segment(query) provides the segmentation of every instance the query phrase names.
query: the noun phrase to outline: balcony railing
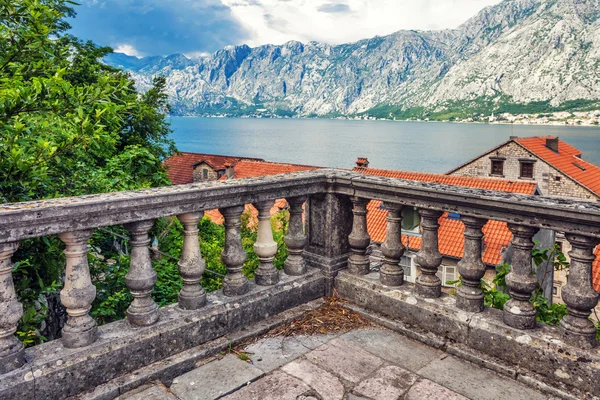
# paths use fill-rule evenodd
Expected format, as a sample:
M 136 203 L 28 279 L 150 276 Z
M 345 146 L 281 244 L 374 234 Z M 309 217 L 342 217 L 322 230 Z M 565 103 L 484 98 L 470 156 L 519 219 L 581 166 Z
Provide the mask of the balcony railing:
M 465 226 L 464 256 L 458 265 L 463 284 L 459 287 L 451 306 L 460 312 L 475 314 L 486 310 L 480 283 L 486 269 L 481 259 L 483 227 L 488 219 L 505 221 L 513 235 L 514 254 L 511 272 L 506 279 L 510 296 L 502 315 L 503 324 L 510 329 L 526 332 L 536 328 L 536 313 L 529 300 L 536 286 L 531 257 L 533 237 L 540 228 L 564 232 L 572 247 L 568 285 L 561 291 L 568 310 L 553 341 L 596 362 L 596 329 L 589 317 L 599 298 L 592 286 L 593 249 L 600 241 L 600 205 L 378 177 L 337 170 L 321 170 L 251 179 L 197 184 L 4 205 L 0 206 L 0 383 L 0 398 L 17 394 L 22 398 L 59 398 L 75 394 L 126 373 L 212 339 L 248 321 L 255 321 L 333 291 L 339 270 L 347 269 L 344 275 L 360 277 L 371 274 L 366 253 L 370 240 L 366 224 L 368 200 L 382 200 L 388 211 L 386 239 L 382 246 L 383 261 L 379 274 L 379 285 L 392 291 L 403 286 L 403 271 L 399 263 L 404 251 L 400 236 L 401 208 L 408 206 L 418 209 L 422 220 L 422 246 L 415 260 L 421 271 L 414 286 L 404 290 L 432 303 L 442 296 L 440 279 L 436 275 L 442 259 L 438 249 L 438 220 L 443 212 L 459 213 Z M 11 258 L 22 239 L 58 234 L 65 245 L 66 267 L 61 300 L 68 314 L 61 339 L 25 350 L 14 335 L 23 312 L 13 287 Z M 96 294 L 88 268 L 87 243 L 94 229 L 122 224 L 130 234 L 131 264 L 125 281 L 133 297 L 125 320 L 98 327 L 89 313 Z M 184 244 L 179 266 L 184 283 L 177 305 L 160 310 L 150 295 L 157 279 L 150 258 L 148 233 L 157 217 L 176 216 L 184 225 Z M 222 291 L 210 299 L 199 284 L 204 268 L 198 240 L 197 225 L 205 210 L 217 208 L 223 213 L 226 238 L 222 258 L 227 270 Z M 246 256 L 241 243 L 240 229 L 243 204 L 254 204 L 259 211 L 258 238 L 254 248 L 261 262 L 252 283 L 241 272 Z M 281 275 L 272 263 L 276 250 L 268 214 L 275 199 L 286 198 L 290 206 L 290 224 L 284 240 L 290 252 Z M 591 371 L 578 373 L 596 395 L 600 390 L 593 378 L 599 369 L 597 365 Z M 574 378 L 557 374 L 547 379 L 559 379 L 569 386 Z M 222 306 L 228 322 L 218 322 Z M 147 351 L 140 361 L 132 355 Z M 249 304 L 263 302 L 260 309 Z M 240 316 L 232 311 L 241 306 Z M 72 381 L 60 387 L 62 379 Z M 303 224 L 303 205 L 306 219 Z

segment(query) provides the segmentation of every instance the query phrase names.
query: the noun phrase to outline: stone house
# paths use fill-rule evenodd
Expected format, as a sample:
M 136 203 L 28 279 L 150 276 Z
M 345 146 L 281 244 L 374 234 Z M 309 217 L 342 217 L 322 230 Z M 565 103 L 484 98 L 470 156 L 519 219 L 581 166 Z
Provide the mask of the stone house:
M 230 177 L 232 173 L 232 166 L 242 160 L 255 161 L 264 161 L 264 159 L 243 157 L 185 152 L 181 152 L 173 155 L 163 162 L 168 172 L 169 177 L 173 184 L 187 184 L 197 182 L 216 181 L 229 173 Z
M 316 169 L 321 167 L 284 163 L 270 162 L 257 158 L 251 158 L 193 153 L 179 153 L 168 158 L 164 163 L 167 168 L 167 172 L 172 183 L 176 185 L 215 180 L 220 180 L 248 178 L 296 172 Z M 223 217 L 219 211 L 215 209 L 205 211 L 205 215 L 214 222 L 219 224 L 223 223 Z M 285 199 L 277 199 L 271 211 L 271 216 L 288 207 Z M 255 223 L 259 212 L 252 205 L 247 204 L 246 209 L 254 217 L 249 223 Z
M 545 196 L 596 202 L 600 202 L 600 167 L 586 161 L 582 158 L 583 152 L 554 136 L 521 138 L 513 136 L 507 141 L 470 160 L 448 172 L 447 175 L 514 179 L 521 181 L 533 181 L 537 183 L 540 194 Z M 553 302 L 562 302 L 561 290 L 568 280 L 565 271 L 557 271 L 554 276 L 553 297 Z M 595 249 L 596 259 L 594 263 L 593 274 L 594 288 L 600 292 L 600 246 Z M 562 233 L 557 232 L 555 240 L 567 257 L 571 247 Z
M 597 202 L 600 201 L 600 167 L 583 160 L 581 151 L 554 136 L 521 138 L 513 136 L 506 142 L 499 145 L 479 156 L 449 171 L 446 175 L 499 178 L 537 182 L 538 188 L 541 195 L 546 196 Z

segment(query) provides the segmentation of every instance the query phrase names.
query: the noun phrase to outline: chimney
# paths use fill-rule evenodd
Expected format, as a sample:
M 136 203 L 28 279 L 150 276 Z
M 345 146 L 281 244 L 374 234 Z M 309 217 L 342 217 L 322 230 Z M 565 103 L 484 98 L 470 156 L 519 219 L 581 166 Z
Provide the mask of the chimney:
M 557 137 L 548 137 L 550 138 L 546 138 L 546 147 L 553 151 L 557 153 L 559 152 L 558 146 L 559 138 Z
M 233 164 L 229 163 L 225 163 L 225 173 L 226 179 L 233 179 L 234 177 L 234 168 Z
M 362 168 L 368 168 L 369 162 L 367 158 L 365 157 L 359 157 L 356 162 L 356 166 Z
M 512 140 L 517 140 L 518 138 L 518 136 L 510 136 L 509 139 Z

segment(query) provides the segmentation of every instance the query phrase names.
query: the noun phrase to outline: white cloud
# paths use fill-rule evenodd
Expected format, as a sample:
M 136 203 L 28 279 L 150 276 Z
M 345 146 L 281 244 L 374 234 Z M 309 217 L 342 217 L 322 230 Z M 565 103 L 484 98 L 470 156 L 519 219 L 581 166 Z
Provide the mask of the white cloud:
M 129 56 L 134 56 L 139 58 L 143 56 L 134 46 L 127 44 L 120 44 L 114 48 L 114 51 L 119 53 L 123 53 Z
M 210 57 L 211 53 L 207 52 L 199 51 L 195 52 L 188 52 L 184 53 L 185 56 L 191 59 L 198 59 L 203 58 Z
M 223 4 L 230 8 L 233 15 L 249 33 L 251 39 L 247 43 L 252 46 L 270 43 L 279 44 L 292 40 L 298 40 L 304 42 L 314 40 L 334 44 L 350 42 L 379 35 L 386 35 L 402 29 L 433 30 L 457 27 L 486 6 L 497 4 L 501 0 L 221 0 Z

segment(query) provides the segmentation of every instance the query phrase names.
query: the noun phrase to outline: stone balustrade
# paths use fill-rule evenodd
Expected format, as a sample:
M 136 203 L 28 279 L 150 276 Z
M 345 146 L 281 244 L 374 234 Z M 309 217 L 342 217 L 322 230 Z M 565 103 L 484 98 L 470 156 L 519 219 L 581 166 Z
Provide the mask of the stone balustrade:
M 128 334 L 125 355 L 139 350 L 130 344 L 147 339 L 144 328 L 171 329 L 160 333 L 160 345 L 146 360 L 115 368 L 108 362 L 105 373 L 78 384 L 74 390 L 82 390 L 159 359 L 223 334 L 224 323 L 218 322 L 217 309 L 225 304 L 228 328 L 240 326 L 244 317 L 254 321 L 298 304 L 311 297 L 332 294 L 338 273 L 347 268 L 349 274 L 359 277 L 370 273 L 366 251 L 370 241 L 366 221 L 368 200 L 381 200 L 388 211 L 386 239 L 382 246 L 383 263 L 378 276 L 382 287 L 392 289 L 406 286 L 400 260 L 404 252 L 400 234 L 402 207 L 414 207 L 421 214 L 422 246 L 415 259 L 420 271 L 412 290 L 416 297 L 434 302 L 442 296 L 440 279 L 436 275 L 442 259 L 438 247 L 438 220 L 443 212 L 459 213 L 465 226 L 465 254 L 458 267 L 464 281 L 453 301 L 457 309 L 473 313 L 484 313 L 483 295 L 478 283 L 486 270 L 482 260 L 482 227 L 488 219 L 506 221 L 513 235 L 513 267 L 506 279 L 510 295 L 502 319 L 507 326 L 524 332 L 536 328 L 535 312 L 529 301 L 536 284 L 531 262 L 532 238 L 539 228 L 564 232 L 573 247 L 569 283 L 562 293 L 569 312 L 559 327 L 564 344 L 579 349 L 591 349 L 596 343 L 594 326 L 588 318 L 598 299 L 591 280 L 593 250 L 600 241 L 600 205 L 369 176 L 339 170 L 320 170 L 254 179 L 206 183 L 6 205 L 0 206 L 0 375 L 35 369 L 37 356 L 46 367 L 52 342 L 40 346 L 44 350 L 25 350 L 14 335 L 23 310 L 16 297 L 11 275 L 12 257 L 22 239 L 58 234 L 65 245 L 66 267 L 61 300 L 69 315 L 60 340 L 70 358 L 89 347 L 102 346 L 118 326 Z M 95 294 L 87 263 L 87 242 L 95 228 L 122 224 L 130 234 L 131 264 L 125 281 L 133 299 L 127 311 L 127 321 L 114 323 L 114 327 L 97 327 L 89 313 Z M 184 284 L 179 296 L 179 304 L 167 310 L 181 316 L 180 324 L 191 324 L 208 317 L 215 325 L 189 327 L 189 337 L 196 335 L 192 342 L 174 340 L 173 320 L 158 308 L 151 295 L 156 281 L 149 250 L 149 232 L 156 218 L 177 217 L 184 225 L 184 243 L 179 268 Z M 213 301 L 198 284 L 206 267 L 199 248 L 197 225 L 204 211 L 218 208 L 224 217 L 225 241 L 222 258 L 227 270 L 222 290 Z M 244 204 L 254 204 L 258 212 L 258 237 L 254 247 L 260 263 L 252 283 L 241 272 L 247 256 L 241 244 L 240 227 Z M 272 235 L 269 210 L 277 198 L 287 198 L 290 208 L 289 227 L 284 239 L 289 251 L 282 275 L 272 264 L 277 248 Z M 230 310 L 256 303 L 261 291 L 265 292 L 264 310 L 237 314 Z M 294 297 L 286 295 L 299 288 L 309 294 Z M 198 329 L 211 330 L 199 339 Z M 41 371 L 40 379 L 53 373 Z M 187 332 L 187 325 L 181 325 L 180 332 Z

